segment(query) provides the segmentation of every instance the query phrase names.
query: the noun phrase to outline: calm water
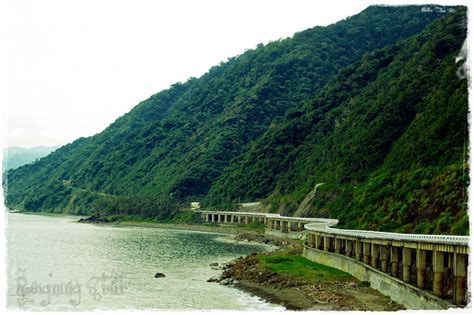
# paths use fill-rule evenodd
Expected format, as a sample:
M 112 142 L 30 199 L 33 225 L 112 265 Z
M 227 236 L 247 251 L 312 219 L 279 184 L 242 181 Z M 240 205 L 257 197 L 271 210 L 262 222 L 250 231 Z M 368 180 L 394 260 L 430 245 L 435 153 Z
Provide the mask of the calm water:
M 209 264 L 214 262 L 223 263 L 252 252 L 269 250 L 267 246 L 232 241 L 229 236 L 220 234 L 149 228 L 122 228 L 73 223 L 77 217 L 61 217 L 15 214 L 8 214 L 7 241 L 8 294 L 7 299 L 8 307 L 41 310 L 140 309 L 280 309 L 280 306 L 271 305 L 238 290 L 213 283 L 206 283 L 207 279 L 222 272 L 210 269 Z M 155 272 L 163 272 L 167 277 L 154 279 Z

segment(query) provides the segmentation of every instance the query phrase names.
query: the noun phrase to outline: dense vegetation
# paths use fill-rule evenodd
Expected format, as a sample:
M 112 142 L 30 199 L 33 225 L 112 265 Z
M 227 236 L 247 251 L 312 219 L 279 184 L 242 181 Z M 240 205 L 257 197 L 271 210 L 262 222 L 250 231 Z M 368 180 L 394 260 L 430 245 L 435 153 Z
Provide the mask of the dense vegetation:
M 468 184 L 467 157 L 467 80 L 460 80 L 456 74 L 460 65 L 454 62 L 466 36 L 466 19 L 462 12 L 434 24 L 420 35 L 365 55 L 361 61 L 341 71 L 313 100 L 297 109 L 282 122 L 273 126 L 240 158 L 236 159 L 213 186 L 207 198 L 210 204 L 226 198 L 256 199 L 271 195 L 267 201 L 272 210 L 290 214 L 337 217 L 344 227 L 410 231 L 426 233 L 466 233 L 468 229 L 466 205 L 466 189 Z
M 434 24 L 419 35 L 365 55 L 361 61 L 343 70 L 325 86 L 312 101 L 304 104 L 289 115 L 281 123 L 275 124 L 240 157 L 234 161 L 214 184 L 207 198 L 208 202 L 214 204 L 227 198 L 249 200 L 271 196 L 266 200 L 271 210 L 290 214 L 337 217 L 345 227 L 428 233 L 467 233 L 466 191 L 468 183 L 467 158 L 467 80 L 458 78 L 456 73 L 461 65 L 454 62 L 466 36 L 466 22 L 464 12 L 459 12 Z
M 460 65 L 453 62 L 466 36 L 466 10 L 460 7 L 456 13 L 422 12 L 419 6 L 401 7 L 370 7 L 359 14 L 327 27 L 318 27 L 298 33 L 290 38 L 259 46 L 210 69 L 203 77 L 176 84 L 144 101 L 99 134 L 89 138 L 81 138 L 31 165 L 7 172 L 7 206 L 30 211 L 47 211 L 81 213 L 136 214 L 167 217 L 182 202 L 201 198 L 207 206 L 221 206 L 264 198 L 267 209 L 286 214 L 329 216 L 340 218 L 342 226 L 419 232 L 467 233 L 466 190 L 468 179 L 466 162 L 467 142 L 467 82 L 455 76 Z
M 108 196 L 100 199 L 92 206 L 94 211 L 103 215 L 123 215 L 134 214 L 146 218 L 166 219 L 173 216 L 185 206 L 178 200 L 169 197 L 131 196 Z

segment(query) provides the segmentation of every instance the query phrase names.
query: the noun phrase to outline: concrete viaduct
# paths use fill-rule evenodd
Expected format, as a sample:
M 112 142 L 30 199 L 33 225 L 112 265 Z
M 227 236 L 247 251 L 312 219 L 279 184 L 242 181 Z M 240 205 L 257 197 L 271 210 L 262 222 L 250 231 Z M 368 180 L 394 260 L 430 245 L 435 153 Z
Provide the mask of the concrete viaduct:
M 410 309 L 444 309 L 466 306 L 469 297 L 468 288 L 469 236 L 427 235 L 409 234 L 339 229 L 331 227 L 339 222 L 334 219 L 294 217 L 288 217 L 277 214 L 244 212 L 218 211 L 198 211 L 205 222 L 224 224 L 246 224 L 254 222 L 265 224 L 265 234 L 305 239 L 303 255 L 310 260 L 342 270 L 361 280 L 370 282 L 372 287 L 389 296 L 396 302 Z

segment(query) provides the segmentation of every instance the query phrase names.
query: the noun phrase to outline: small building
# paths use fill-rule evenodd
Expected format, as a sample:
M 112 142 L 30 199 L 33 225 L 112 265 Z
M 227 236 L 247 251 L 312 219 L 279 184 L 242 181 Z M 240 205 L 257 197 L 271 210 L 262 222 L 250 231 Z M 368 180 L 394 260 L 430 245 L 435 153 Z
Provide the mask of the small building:
M 200 207 L 200 203 L 198 202 L 192 202 L 191 201 L 190 206 L 192 210 L 196 209 L 199 209 Z
M 73 180 L 69 180 L 71 179 L 67 180 L 62 180 L 62 182 L 65 187 L 69 187 L 73 185 L 72 184 Z

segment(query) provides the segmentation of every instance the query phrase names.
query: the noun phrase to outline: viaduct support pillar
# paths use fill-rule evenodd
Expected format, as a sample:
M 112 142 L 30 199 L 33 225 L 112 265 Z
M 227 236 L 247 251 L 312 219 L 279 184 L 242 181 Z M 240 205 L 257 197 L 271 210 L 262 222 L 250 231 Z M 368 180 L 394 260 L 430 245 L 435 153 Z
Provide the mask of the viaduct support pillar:
M 324 237 L 324 251 L 329 252 L 330 242 L 330 237 L 326 235 Z
M 388 247 L 384 245 L 381 245 L 380 248 L 381 254 L 380 252 L 381 262 L 381 270 L 382 272 L 386 272 L 388 271 L 388 267 L 389 251 Z
M 380 245 L 378 244 L 372 244 L 371 249 L 371 266 L 375 268 L 378 268 L 378 262 L 380 254 Z
M 425 289 L 426 269 L 426 252 L 425 250 L 417 249 L 416 255 L 416 259 L 417 279 L 417 287 L 421 289 Z
M 410 282 L 410 278 L 411 258 L 411 249 L 409 248 L 405 248 L 404 246 L 403 251 L 402 257 L 403 273 L 403 281 L 407 282 L 408 283 Z
M 454 296 L 453 300 L 454 304 L 459 305 L 465 303 L 466 284 L 467 266 L 467 262 L 466 255 L 462 254 L 454 253 L 454 271 L 453 269 L 454 277 Z
M 334 249 L 336 254 L 340 254 L 341 248 L 341 240 L 336 238 L 334 240 Z
M 311 248 L 315 248 L 315 235 L 311 233 L 309 233 L 308 236 L 308 246 Z
M 436 296 L 441 297 L 442 297 L 444 288 L 444 273 L 445 269 L 444 258 L 444 252 L 437 251 L 433 251 L 433 292 Z
M 319 235 L 315 235 L 315 247 L 316 249 L 320 249 L 322 244 L 322 237 Z
M 397 277 L 398 277 L 399 256 L 399 248 L 394 246 L 392 246 L 390 252 L 391 250 L 391 272 L 392 276 Z
M 360 240 L 356 240 L 355 243 L 355 257 L 357 261 L 361 261 L 362 257 L 362 242 Z
M 363 242 L 363 261 L 365 264 L 369 264 L 370 262 L 370 250 L 371 248 L 370 243 L 366 242 Z
M 352 246 L 353 248 L 353 241 L 351 240 L 346 240 L 345 243 L 346 241 L 345 250 L 345 254 L 347 257 L 351 257 L 353 249 Z

